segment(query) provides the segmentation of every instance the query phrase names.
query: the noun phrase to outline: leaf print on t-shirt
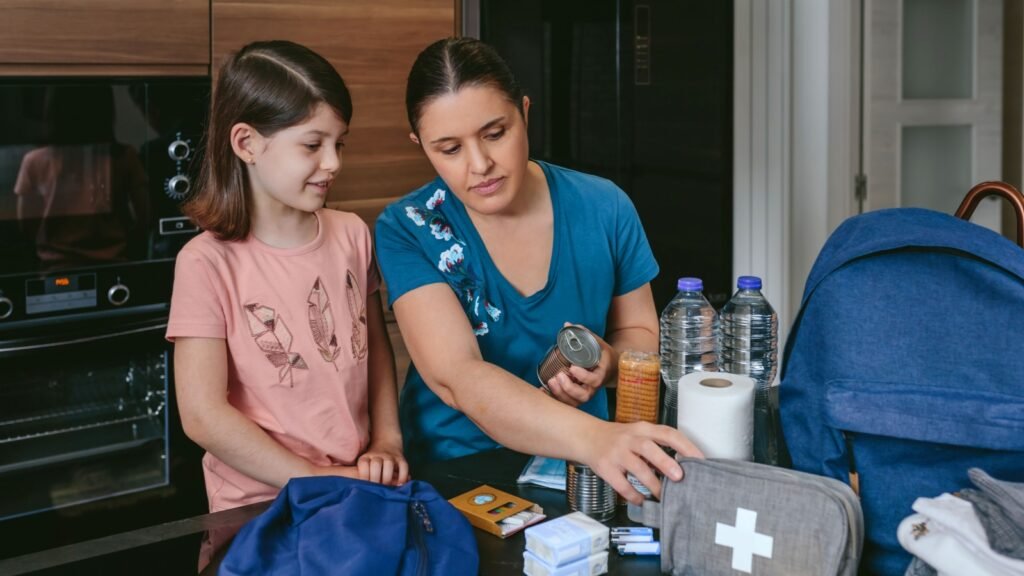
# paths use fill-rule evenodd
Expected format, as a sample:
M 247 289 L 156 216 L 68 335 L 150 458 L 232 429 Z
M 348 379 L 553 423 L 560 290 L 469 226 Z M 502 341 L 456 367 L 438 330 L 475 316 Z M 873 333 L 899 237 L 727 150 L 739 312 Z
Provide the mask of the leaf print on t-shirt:
M 260 350 L 264 352 L 269 361 L 278 369 L 279 384 L 286 384 L 291 388 L 294 384 L 292 373 L 292 368 L 308 369 L 307 365 L 300 354 L 290 351 L 293 337 L 282 318 L 278 317 L 274 309 L 257 303 L 251 303 L 244 306 L 250 330 Z
M 308 307 L 308 319 L 314 340 L 321 356 L 325 361 L 332 364 L 337 371 L 336 359 L 340 350 L 335 332 L 335 325 L 330 303 L 330 299 L 319 276 L 317 278 L 307 299 Z
M 352 355 L 354 359 L 361 360 L 367 356 L 366 317 L 365 300 L 362 295 L 358 282 L 353 273 L 349 270 L 346 277 L 347 297 L 352 320 L 352 334 L 351 339 Z

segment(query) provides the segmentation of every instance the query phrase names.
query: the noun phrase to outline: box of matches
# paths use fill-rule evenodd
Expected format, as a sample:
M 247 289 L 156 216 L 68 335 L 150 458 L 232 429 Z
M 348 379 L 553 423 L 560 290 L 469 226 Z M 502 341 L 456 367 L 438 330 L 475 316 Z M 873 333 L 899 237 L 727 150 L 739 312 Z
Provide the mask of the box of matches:
M 474 489 L 449 499 L 450 503 L 467 517 L 471 525 L 494 535 L 504 538 L 544 519 L 543 509 L 537 504 L 486 485 L 482 485 Z

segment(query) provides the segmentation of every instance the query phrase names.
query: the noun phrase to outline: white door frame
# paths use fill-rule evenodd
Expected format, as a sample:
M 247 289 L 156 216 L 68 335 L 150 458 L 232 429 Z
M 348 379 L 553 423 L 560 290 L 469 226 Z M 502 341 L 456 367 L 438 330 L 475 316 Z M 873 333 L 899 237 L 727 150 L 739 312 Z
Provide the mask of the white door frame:
M 807 276 L 828 235 L 855 209 L 854 178 L 858 170 L 860 72 L 859 68 L 861 0 L 734 0 L 734 276 L 753 273 L 765 279 L 765 294 L 778 313 L 782 343 L 797 312 Z

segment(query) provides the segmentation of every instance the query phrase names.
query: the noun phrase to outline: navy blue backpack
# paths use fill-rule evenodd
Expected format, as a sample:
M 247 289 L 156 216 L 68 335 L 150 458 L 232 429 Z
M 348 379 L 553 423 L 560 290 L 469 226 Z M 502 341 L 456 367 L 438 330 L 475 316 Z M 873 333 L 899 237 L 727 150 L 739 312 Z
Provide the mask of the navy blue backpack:
M 428 483 L 414 480 L 396 488 L 348 478 L 326 476 L 291 479 L 267 510 L 244 526 L 232 543 L 219 569 L 219 575 L 359 575 L 381 576 L 472 575 L 478 572 L 479 558 L 475 536 L 468 521 Z
M 794 468 L 850 482 L 855 471 L 865 518 L 866 542 L 861 564 L 862 573 L 902 576 L 911 558 L 897 543 L 896 530 L 917 497 L 933 497 L 969 486 L 967 468 L 978 467 L 1001 479 L 1024 482 L 1024 250 L 994 232 L 955 217 L 923 209 L 901 208 L 868 213 L 849 219 L 834 232 L 821 251 L 807 281 L 800 310 L 785 348 L 780 388 L 782 429 Z

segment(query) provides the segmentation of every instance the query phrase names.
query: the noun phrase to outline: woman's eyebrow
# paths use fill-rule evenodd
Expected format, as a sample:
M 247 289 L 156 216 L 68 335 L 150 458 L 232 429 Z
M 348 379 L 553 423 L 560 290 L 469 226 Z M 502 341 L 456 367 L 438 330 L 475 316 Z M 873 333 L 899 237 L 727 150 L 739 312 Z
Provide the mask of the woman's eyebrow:
M 483 132 L 488 130 L 499 124 L 505 120 L 505 116 L 503 115 L 488 122 L 481 127 L 477 132 Z M 444 136 L 431 141 L 430 144 L 436 144 L 447 141 L 452 140 L 457 140 L 457 138 L 453 136 Z

